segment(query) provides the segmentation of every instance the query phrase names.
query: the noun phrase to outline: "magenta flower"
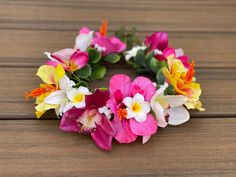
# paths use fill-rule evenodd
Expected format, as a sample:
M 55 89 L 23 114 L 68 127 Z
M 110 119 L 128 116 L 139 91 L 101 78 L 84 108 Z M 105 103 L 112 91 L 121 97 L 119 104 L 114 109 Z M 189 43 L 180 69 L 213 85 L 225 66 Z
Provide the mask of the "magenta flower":
M 102 54 L 105 55 L 112 53 L 119 53 L 125 50 L 126 46 L 126 44 L 124 43 L 119 39 L 115 37 L 109 37 L 101 34 L 97 32 L 95 37 L 93 38 L 93 42 L 94 46 L 97 50 L 102 51 Z
M 137 136 L 143 136 L 143 144 L 149 139 L 152 134 L 156 133 L 157 129 L 157 123 L 155 119 L 150 112 L 149 102 L 152 97 L 155 93 L 155 88 L 152 82 L 148 79 L 144 77 L 137 77 L 132 83 L 128 76 L 120 74 L 117 74 L 111 78 L 110 83 L 110 98 L 107 103 L 110 108 L 114 114 L 114 118 L 111 122 L 116 130 L 116 135 L 114 136 L 117 141 L 121 143 L 128 143 L 132 142 L 136 140 Z
M 46 63 L 55 67 L 57 67 L 60 63 L 66 71 L 73 72 L 79 69 L 84 67 L 88 62 L 88 54 L 85 52 L 81 52 L 81 51 L 69 48 L 68 48 L 56 52 L 52 54 L 48 53 L 45 53 L 48 57 L 51 60 Z
M 91 136 L 97 146 L 104 150 L 111 150 L 112 146 L 112 139 L 115 134 L 115 131 L 110 121 L 110 120 L 98 111 L 98 108 L 105 106 L 107 101 L 109 98 L 109 92 L 107 91 L 102 91 L 98 89 L 93 94 L 89 95 L 86 96 L 86 107 L 81 109 L 77 108 L 73 108 L 67 111 L 63 116 L 61 120 L 60 126 L 60 130 L 61 129 L 68 132 L 77 132 L 85 134 L 91 134 Z

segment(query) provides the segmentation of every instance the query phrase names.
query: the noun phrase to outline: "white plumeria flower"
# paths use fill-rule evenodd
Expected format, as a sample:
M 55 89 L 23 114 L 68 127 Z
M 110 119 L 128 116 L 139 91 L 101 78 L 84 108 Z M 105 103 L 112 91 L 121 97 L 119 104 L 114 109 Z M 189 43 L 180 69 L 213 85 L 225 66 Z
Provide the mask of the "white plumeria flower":
M 126 51 L 125 60 L 126 58 L 126 62 L 127 61 L 136 56 L 138 51 L 138 50 L 142 49 L 140 50 L 144 50 L 148 47 L 144 46 L 136 46 L 131 49 L 132 50 Z
M 101 52 L 105 52 L 106 50 L 106 48 L 104 47 L 102 47 L 97 44 L 94 45 L 96 46 L 94 46 L 97 51 Z
M 67 90 L 67 96 L 70 101 L 70 105 L 71 103 L 72 107 L 75 106 L 77 108 L 81 108 L 86 106 L 85 101 L 85 96 L 91 94 L 88 89 L 88 88 L 81 86 L 77 89 L 75 88 L 71 88 Z
M 154 112 L 156 116 L 157 122 L 159 127 L 166 127 L 168 124 L 173 125 L 179 125 L 189 120 L 190 116 L 187 110 L 183 105 L 187 102 L 188 98 L 182 95 L 164 95 L 164 91 L 168 86 L 168 84 L 166 83 L 160 87 L 152 98 L 151 101 L 151 107 Z
M 127 119 L 133 118 L 137 121 L 139 122 L 143 122 L 145 121 L 147 117 L 147 113 L 151 112 L 150 111 L 150 106 L 148 102 L 144 101 L 144 96 L 138 93 L 132 98 L 133 97 L 128 97 L 124 98 L 123 102 L 127 108 L 126 107 L 127 115 Z
M 94 31 L 91 31 L 87 34 L 80 34 L 76 37 L 75 42 L 75 48 L 80 50 L 81 51 L 87 51 L 87 48 L 92 44 L 93 32 Z
M 111 119 L 111 115 L 112 113 L 111 109 L 107 106 L 102 106 L 104 107 L 101 107 L 98 109 L 99 113 L 103 114 L 109 119 Z

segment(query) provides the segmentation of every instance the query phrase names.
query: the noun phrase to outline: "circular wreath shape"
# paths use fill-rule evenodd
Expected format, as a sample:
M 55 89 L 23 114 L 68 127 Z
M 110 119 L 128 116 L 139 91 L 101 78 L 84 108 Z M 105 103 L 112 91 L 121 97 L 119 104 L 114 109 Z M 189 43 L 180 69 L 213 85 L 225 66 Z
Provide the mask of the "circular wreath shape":
M 111 150 L 112 146 L 112 140 L 114 139 L 120 143 L 130 143 L 136 140 L 138 136 L 142 137 L 142 143 L 146 143 L 152 135 L 156 134 L 159 126 L 163 128 L 169 125 L 179 125 L 188 121 L 190 117 L 188 109 L 196 109 L 200 111 L 205 111 L 199 99 L 201 92 L 200 84 L 196 82 L 194 75 L 194 62 L 190 62 L 188 57 L 182 49 L 176 49 L 168 45 L 168 35 L 164 32 L 155 32 L 146 38 L 143 43 L 137 38 L 135 28 L 128 33 L 122 28 L 115 33 L 115 36 L 109 37 L 107 34 L 107 21 L 103 21 L 101 26 L 99 32 L 92 31 L 86 27 L 82 28 L 75 40 L 75 44 L 73 48 L 67 48 L 53 53 L 45 52 L 48 60 L 45 64 L 39 67 L 36 75 L 41 78 L 43 83 L 37 88 L 26 94 L 26 99 L 31 97 L 36 99 L 35 115 L 38 119 L 48 110 L 54 109 L 60 121 L 60 129 L 67 132 L 77 132 L 81 134 L 90 134 L 93 140 L 98 147 L 104 150 Z M 88 83 L 96 80 L 103 79 L 107 70 L 106 63 L 115 64 L 121 60 L 123 60 L 129 65 L 136 70 L 137 77 L 133 80 L 128 76 L 123 74 L 116 74 L 109 80 L 109 88 L 98 88 L 92 89 L 88 87 Z

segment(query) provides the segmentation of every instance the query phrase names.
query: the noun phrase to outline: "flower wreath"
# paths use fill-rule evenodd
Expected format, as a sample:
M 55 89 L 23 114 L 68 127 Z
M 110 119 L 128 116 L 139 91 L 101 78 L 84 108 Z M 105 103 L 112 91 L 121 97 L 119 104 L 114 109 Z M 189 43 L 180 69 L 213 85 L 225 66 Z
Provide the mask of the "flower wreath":
M 200 111 L 204 110 L 199 99 L 201 93 L 200 84 L 196 82 L 194 75 L 194 62 L 189 63 L 189 57 L 185 55 L 182 49 L 175 49 L 168 46 L 168 37 L 166 32 L 156 32 L 151 35 L 146 37 L 144 44 L 139 41 L 135 34 L 134 28 L 130 33 L 126 33 L 122 28 L 116 32 L 116 36 L 110 37 L 107 36 L 107 21 L 103 21 L 99 32 L 95 32 L 85 27 L 81 29 L 75 40 L 75 44 L 74 48 L 68 48 L 52 53 L 44 52 L 49 60 L 46 64 L 41 66 L 38 70 L 37 75 L 44 83 L 37 88 L 26 94 L 26 98 L 31 97 L 36 98 L 36 117 L 40 118 L 42 114 L 53 108 L 60 119 L 60 129 L 69 132 L 76 132 L 84 134 L 90 134 L 96 145 L 104 150 L 111 150 L 113 137 L 120 143 L 130 143 L 136 140 L 138 136 L 142 136 L 142 142 L 146 143 L 152 135 L 157 132 L 158 126 L 163 128 L 169 125 L 179 125 L 189 120 L 190 116 L 187 109 L 196 109 Z M 103 88 L 97 88 L 92 90 L 88 88 L 88 83 L 94 80 L 104 78 L 106 71 L 105 62 L 113 63 L 117 63 L 121 58 L 125 58 L 126 63 L 135 68 L 137 74 L 146 76 L 139 76 L 132 81 L 127 75 L 121 74 L 114 75 L 110 80 L 109 89 Z

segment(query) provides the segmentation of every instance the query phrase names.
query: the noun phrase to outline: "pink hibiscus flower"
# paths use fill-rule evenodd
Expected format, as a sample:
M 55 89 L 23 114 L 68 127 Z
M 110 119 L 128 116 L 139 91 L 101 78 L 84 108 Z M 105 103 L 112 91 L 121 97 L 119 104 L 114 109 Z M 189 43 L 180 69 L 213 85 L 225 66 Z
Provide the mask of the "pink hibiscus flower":
M 152 82 L 148 79 L 144 77 L 137 77 L 132 83 L 128 76 L 120 74 L 117 74 L 111 78 L 110 83 L 110 98 L 107 103 L 110 108 L 114 114 L 114 118 L 111 122 L 116 130 L 115 138 L 118 142 L 123 143 L 128 143 L 132 142 L 136 140 L 137 136 L 143 136 L 143 144 L 149 139 L 152 134 L 156 133 L 157 129 L 157 123 L 150 111 L 149 101 L 155 93 L 155 88 Z
M 119 53 L 125 50 L 126 48 L 126 44 L 124 43 L 119 39 L 115 37 L 109 37 L 101 34 L 97 32 L 95 37 L 93 39 L 93 43 L 95 47 L 96 48 L 101 51 L 103 56 L 112 53 Z
M 115 136 L 115 131 L 110 121 L 110 120 L 98 111 L 98 108 L 105 106 L 107 101 L 109 98 L 109 92 L 107 91 L 102 91 L 98 89 L 93 94 L 89 95 L 87 95 L 85 99 L 86 101 L 86 107 L 84 108 L 73 108 L 67 111 L 63 116 L 61 120 L 60 126 L 60 130 L 61 129 L 68 132 L 76 132 L 86 134 L 90 134 L 92 138 L 97 146 L 104 150 L 111 150 L 112 146 L 112 141 L 114 134 Z

